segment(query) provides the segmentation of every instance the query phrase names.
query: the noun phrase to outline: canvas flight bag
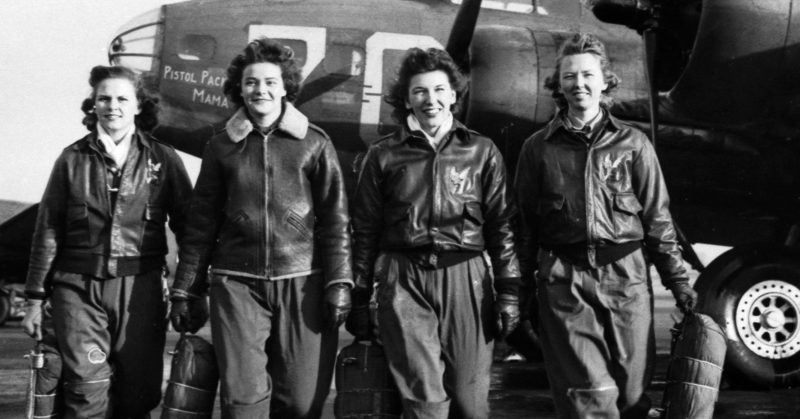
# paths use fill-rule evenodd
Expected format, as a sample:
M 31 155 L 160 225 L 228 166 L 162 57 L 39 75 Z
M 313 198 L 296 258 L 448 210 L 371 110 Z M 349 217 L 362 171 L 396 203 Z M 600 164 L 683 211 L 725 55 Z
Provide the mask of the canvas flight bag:
M 672 330 L 673 334 L 671 359 L 667 371 L 667 382 L 662 404 L 664 408 L 663 418 L 672 419 L 711 419 L 718 396 L 726 350 L 726 339 L 720 326 L 709 316 L 699 313 L 689 312 Z
M 62 360 L 55 336 L 45 332 L 41 341 L 37 342 L 35 350 L 26 356 L 31 360 L 31 377 L 29 385 L 26 418 L 59 418 L 63 409 L 63 395 L 60 382 L 62 366 Z
M 219 374 L 213 347 L 209 342 L 198 336 L 182 334 L 176 345 L 171 363 L 171 372 L 164 398 L 161 419 L 188 419 L 211 418 L 219 379 Z
M 356 341 L 340 350 L 336 363 L 336 396 L 334 402 L 334 414 L 337 419 L 373 419 L 400 418 L 402 408 L 400 396 L 389 370 L 388 363 L 381 345 L 373 341 Z

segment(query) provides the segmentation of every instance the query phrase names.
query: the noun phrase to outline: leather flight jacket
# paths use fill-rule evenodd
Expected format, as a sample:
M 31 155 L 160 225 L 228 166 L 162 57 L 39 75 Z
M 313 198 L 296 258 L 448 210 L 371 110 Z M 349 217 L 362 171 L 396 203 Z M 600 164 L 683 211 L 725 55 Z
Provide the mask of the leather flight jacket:
M 352 207 L 354 249 L 353 264 L 357 287 L 371 287 L 375 259 L 380 251 L 402 251 L 417 256 L 425 253 L 429 264 L 436 265 L 437 254 L 458 262 L 458 254 L 477 255 L 487 249 L 492 264 L 496 280 L 513 278 L 516 282 L 520 276 L 510 224 L 512 213 L 506 182 L 506 169 L 500 152 L 490 139 L 468 129 L 455 120 L 452 128 L 435 150 L 421 131 L 411 131 L 404 125 L 400 130 L 379 140 L 370 147 L 364 161 Z
M 166 219 L 180 244 L 186 210 L 191 194 L 191 182 L 180 158 L 172 147 L 158 142 L 147 134 L 137 130 L 133 135 L 130 150 L 125 164 L 120 169 L 99 142 L 95 132 L 65 148 L 55 164 L 38 211 L 25 293 L 31 298 L 45 298 L 48 292 L 49 280 L 53 270 L 90 275 L 99 278 L 105 278 L 134 275 L 163 267 L 168 249 L 165 231 Z
M 525 141 L 518 164 L 515 187 L 522 221 L 518 237 L 520 258 L 524 277 L 530 279 L 536 268 L 536 252 L 539 247 L 549 250 L 581 246 L 590 266 L 597 267 L 605 263 L 597 256 L 606 248 L 638 250 L 629 244 L 642 244 L 647 255 L 656 267 L 665 286 L 688 278 L 683 262 L 669 208 L 669 198 L 655 150 L 643 132 L 631 125 L 617 119 L 604 110 L 606 115 L 591 139 L 566 127 L 562 114 L 558 115 L 546 126 Z
M 323 273 L 326 285 L 338 282 L 351 283 L 349 219 L 343 176 L 333 144 L 322 130 L 309 123 L 307 118 L 289 103 L 285 103 L 278 125 L 264 134 L 254 126 L 243 107 L 226 123 L 225 130 L 211 138 L 205 149 L 198 179 L 195 187 L 173 290 L 198 295 L 204 292 L 208 285 L 206 274 L 209 265 L 213 273 L 256 279 L 277 280 Z

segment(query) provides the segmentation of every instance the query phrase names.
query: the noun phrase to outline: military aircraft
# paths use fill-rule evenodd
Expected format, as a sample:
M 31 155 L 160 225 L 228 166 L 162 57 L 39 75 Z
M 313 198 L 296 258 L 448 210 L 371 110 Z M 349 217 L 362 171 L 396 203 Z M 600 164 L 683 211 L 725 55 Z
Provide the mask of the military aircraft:
M 688 237 L 734 247 L 705 267 L 695 286 L 700 295 L 698 310 L 712 315 L 722 327 L 728 340 L 726 367 L 728 374 L 764 387 L 800 384 L 800 248 L 798 244 L 800 216 L 800 85 L 794 73 L 800 64 L 800 23 L 797 12 L 800 1 L 750 0 L 596 0 L 591 5 L 598 18 L 610 23 L 627 26 L 642 35 L 645 43 L 650 96 L 645 107 L 640 100 L 620 104 L 616 112 L 629 119 L 649 121 L 672 196 L 675 216 Z
M 768 0 L 753 2 L 745 0 L 595 0 L 580 2 L 599 19 L 614 26 L 588 27 L 607 42 L 611 61 L 630 90 L 620 95 L 611 110 L 617 116 L 640 124 L 655 143 L 672 198 L 671 210 L 677 223 L 684 256 L 701 274 L 694 285 L 701 295 L 697 310 L 711 315 L 723 328 L 728 344 L 725 370 L 729 382 L 767 388 L 800 384 L 800 246 L 800 138 L 800 85 L 792 72 L 800 63 L 800 24 L 797 18 L 798 1 Z M 470 66 L 474 96 L 479 86 L 491 87 L 470 100 L 466 123 L 504 142 L 507 152 L 519 148 L 518 137 L 498 135 L 514 124 L 541 126 L 553 109 L 540 113 L 539 106 L 548 106 L 547 98 L 539 95 L 527 105 L 518 101 L 517 87 L 539 93 L 543 84 L 530 81 L 530 66 L 538 64 L 538 73 L 551 74 L 552 55 L 539 36 L 539 17 L 534 15 L 524 27 L 476 24 L 474 39 L 469 39 L 481 1 L 465 1 L 448 42 L 448 51 Z M 715 243 L 733 248 L 703 267 L 689 242 Z M 615 30 L 625 26 L 643 37 L 644 54 Z M 631 55 L 620 57 L 612 54 L 629 45 Z M 502 94 L 487 97 L 498 86 Z
M 797 248 L 800 195 L 800 144 L 796 122 L 798 86 L 788 71 L 798 60 L 797 0 L 528 0 L 192 0 L 160 7 L 128 22 L 109 43 L 109 62 L 135 67 L 162 98 L 161 124 L 153 134 L 181 150 L 199 157 L 206 141 L 235 110 L 222 93 L 226 66 L 250 39 L 265 35 L 291 46 L 303 67 L 304 87 L 295 104 L 333 138 L 343 166 L 350 168 L 346 186 L 352 192 L 359 156 L 370 143 L 394 128 L 389 106 L 381 101 L 408 47 L 445 47 L 471 76 L 471 86 L 461 118 L 472 128 L 490 136 L 503 150 L 512 174 L 522 141 L 551 118 L 556 108 L 543 80 L 552 73 L 559 43 L 575 32 L 593 32 L 606 42 L 613 68 L 622 80 L 612 112 L 653 132 L 672 198 L 672 210 L 680 228 L 685 258 L 702 273 L 694 286 L 701 292 L 700 310 L 712 315 L 724 328 L 729 344 L 726 374 L 730 381 L 766 387 L 800 384 L 800 257 Z M 729 245 L 732 249 L 704 267 L 691 248 L 693 242 Z

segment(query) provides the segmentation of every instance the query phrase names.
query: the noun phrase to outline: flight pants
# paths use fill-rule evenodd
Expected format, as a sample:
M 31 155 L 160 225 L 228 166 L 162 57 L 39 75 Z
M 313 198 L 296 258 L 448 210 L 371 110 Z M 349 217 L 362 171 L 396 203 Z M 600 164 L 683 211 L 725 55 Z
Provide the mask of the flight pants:
M 645 418 L 651 403 L 644 391 L 651 381 L 655 348 L 653 324 L 653 297 L 648 268 L 640 249 L 614 262 L 596 269 L 576 266 L 549 251 L 542 250 L 539 255 L 539 271 L 537 275 L 537 290 L 544 361 L 559 418 Z
M 403 418 L 489 418 L 488 396 L 493 349 L 491 322 L 493 296 L 492 281 L 486 261 L 481 256 L 444 268 L 422 268 L 403 253 L 384 253 L 376 263 L 376 272 L 379 330 L 391 371 L 403 400 Z
M 323 277 L 318 275 L 271 281 L 243 277 L 213 274 L 210 283 L 210 321 L 221 381 L 222 418 L 319 418 L 332 381 L 339 333 L 323 327 Z
M 74 273 L 54 272 L 52 297 L 52 320 L 63 362 L 64 397 L 65 407 L 63 418 L 143 418 L 160 403 L 163 375 L 163 358 L 167 322 L 166 313 L 167 305 L 161 278 L 161 269 L 137 275 L 104 279 Z

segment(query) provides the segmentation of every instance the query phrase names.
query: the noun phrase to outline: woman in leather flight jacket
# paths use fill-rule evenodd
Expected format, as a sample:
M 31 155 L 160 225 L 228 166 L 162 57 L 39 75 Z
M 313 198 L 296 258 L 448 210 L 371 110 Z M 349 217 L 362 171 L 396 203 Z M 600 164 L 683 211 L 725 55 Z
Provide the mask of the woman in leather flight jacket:
M 463 95 L 466 81 L 450 57 L 440 49 L 410 49 L 401 65 L 398 80 L 386 101 L 394 106 L 394 116 L 401 124 L 401 129 L 370 146 L 359 178 L 353 209 L 354 262 L 356 309 L 346 325 L 358 337 L 369 337 L 370 330 L 366 306 L 376 285 L 378 330 L 403 401 L 404 417 L 447 418 L 488 418 L 488 393 L 494 334 L 508 335 L 519 320 L 517 293 L 519 274 L 509 222 L 510 215 L 503 158 L 491 140 L 469 129 L 453 118 L 452 109 Z M 490 257 L 498 298 L 494 299 L 488 261 L 482 256 L 485 249 Z M 493 300 L 495 305 L 497 325 L 490 320 Z
M 212 338 L 221 374 L 222 418 L 319 418 L 332 379 L 339 327 L 349 313 L 352 282 L 346 193 L 336 152 L 330 139 L 291 104 L 300 89 L 300 72 L 291 49 L 267 38 L 252 41 L 231 63 L 223 90 L 239 108 L 225 125 L 225 131 L 214 136 L 207 145 L 192 200 L 185 241 L 171 295 L 173 306 L 170 316 L 176 330 L 196 331 L 206 319 L 194 315 L 197 304 L 204 305 L 206 288 L 210 295 Z
M 520 257 L 524 280 L 532 282 L 535 277 L 543 352 L 550 385 L 559 417 L 646 418 L 651 404 L 644 391 L 649 383 L 654 358 L 652 288 L 645 253 L 657 269 L 664 286 L 670 289 L 682 311 L 690 308 L 697 296 L 689 285 L 669 209 L 669 198 L 654 148 L 643 132 L 631 125 L 616 119 L 600 104 L 619 81 L 610 70 L 604 44 L 594 35 L 576 34 L 561 46 L 554 75 L 546 82 L 561 109 L 548 125 L 525 140 L 517 167 L 516 187 L 522 227 L 518 232 Z
M 92 69 L 89 81 L 93 93 L 83 103 L 84 123 L 92 133 L 64 149 L 56 162 L 38 211 L 26 287 L 29 306 L 22 326 L 33 336 L 41 340 L 41 301 L 49 296 L 53 309 L 53 325 L 63 362 L 64 418 L 144 418 L 160 401 L 166 326 L 166 305 L 161 275 L 167 249 L 165 225 L 167 219 L 180 244 L 185 208 L 191 193 L 191 182 L 177 153 L 169 146 L 158 142 L 146 132 L 156 125 L 157 101 L 145 93 L 138 75 L 126 68 L 98 66 Z

